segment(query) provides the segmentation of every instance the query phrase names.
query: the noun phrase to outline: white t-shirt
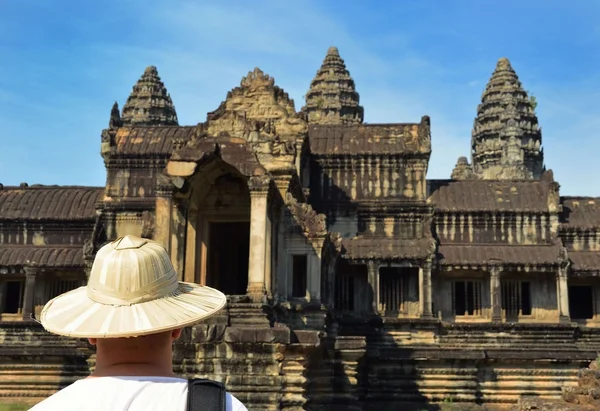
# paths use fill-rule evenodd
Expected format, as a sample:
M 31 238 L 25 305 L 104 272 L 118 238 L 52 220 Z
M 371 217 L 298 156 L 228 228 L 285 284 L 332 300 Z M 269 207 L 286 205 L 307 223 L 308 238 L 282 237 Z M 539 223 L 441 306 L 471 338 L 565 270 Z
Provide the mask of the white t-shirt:
M 79 380 L 59 391 L 30 409 L 30 411 L 171 411 L 185 411 L 187 406 L 188 380 L 172 377 L 127 377 L 102 377 L 83 379 Z M 226 411 L 247 411 L 246 407 L 231 394 L 226 393 Z

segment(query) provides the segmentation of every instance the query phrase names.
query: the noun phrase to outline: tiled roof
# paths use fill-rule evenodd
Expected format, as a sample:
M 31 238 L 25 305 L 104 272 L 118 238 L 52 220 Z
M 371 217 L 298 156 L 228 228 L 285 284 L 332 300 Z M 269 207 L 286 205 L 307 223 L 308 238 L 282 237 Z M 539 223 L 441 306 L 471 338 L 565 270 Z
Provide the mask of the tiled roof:
M 464 244 L 462 245 L 443 245 L 439 247 L 438 254 L 438 259 L 442 265 L 477 264 L 499 264 L 534 265 L 559 264 L 560 258 L 560 248 L 556 245 L 537 245 L 533 246 L 523 245 L 492 245 Z
M 181 139 L 185 141 L 191 140 L 196 131 L 196 126 L 135 126 L 131 127 L 121 127 L 116 131 L 115 141 L 118 155 L 157 155 L 168 156 L 172 151 L 172 144 L 174 139 Z
M 569 251 L 568 256 L 572 263 L 571 267 L 573 271 L 600 271 L 600 251 Z
M 30 187 L 5 187 L 0 190 L 0 220 L 81 220 L 92 219 L 96 217 L 95 204 L 103 199 L 104 188 L 69 186 L 32 186 Z
M 548 212 L 548 200 L 549 186 L 547 182 L 539 181 L 513 181 L 469 180 L 454 181 L 450 180 L 430 180 L 430 195 L 427 202 L 433 205 L 437 210 L 446 211 L 506 211 L 529 212 Z
M 426 258 L 433 248 L 434 239 L 430 238 L 426 238 L 415 240 L 407 240 L 394 238 L 380 237 L 358 237 L 351 239 L 346 239 L 342 240 L 343 256 L 348 259 L 379 258 L 387 259 L 392 258 Z
M 0 266 L 24 266 L 33 265 L 45 267 L 83 267 L 84 263 L 82 246 L 60 246 L 4 245 L 0 247 Z
M 562 197 L 563 210 L 561 214 L 561 223 L 567 226 L 585 228 L 600 228 L 600 198 L 586 197 Z
M 404 135 L 404 129 L 407 125 L 416 136 L 419 125 L 415 123 L 410 124 L 379 124 L 343 125 L 310 125 L 308 130 L 311 153 L 318 155 L 363 154 L 398 154 L 418 151 L 418 137 L 407 139 Z

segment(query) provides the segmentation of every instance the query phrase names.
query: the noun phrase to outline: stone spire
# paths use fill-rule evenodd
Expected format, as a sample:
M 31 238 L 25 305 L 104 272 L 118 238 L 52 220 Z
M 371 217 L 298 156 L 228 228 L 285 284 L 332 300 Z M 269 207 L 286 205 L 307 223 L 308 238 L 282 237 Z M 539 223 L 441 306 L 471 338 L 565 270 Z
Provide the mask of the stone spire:
M 472 166 L 468 163 L 468 159 L 462 155 L 458 160 L 451 174 L 451 179 L 456 180 L 461 180 L 470 179 L 473 177 Z
M 491 179 L 539 179 L 543 171 L 543 156 L 541 131 L 532 103 L 507 58 L 500 58 L 482 96 L 482 102 L 478 107 L 477 114 L 472 133 L 472 167 L 476 178 Z
M 363 107 L 359 105 L 359 95 L 355 89 L 355 84 L 347 68 L 336 47 L 330 47 L 321 66 L 312 82 L 309 90 L 306 95 L 306 104 L 302 110 L 306 115 L 309 123 L 316 124 L 358 124 L 363 122 L 364 114 Z
M 174 106 L 165 86 L 158 74 L 156 67 L 149 66 L 135 85 L 123 108 L 122 115 L 122 120 L 124 125 L 178 125 L 177 115 Z

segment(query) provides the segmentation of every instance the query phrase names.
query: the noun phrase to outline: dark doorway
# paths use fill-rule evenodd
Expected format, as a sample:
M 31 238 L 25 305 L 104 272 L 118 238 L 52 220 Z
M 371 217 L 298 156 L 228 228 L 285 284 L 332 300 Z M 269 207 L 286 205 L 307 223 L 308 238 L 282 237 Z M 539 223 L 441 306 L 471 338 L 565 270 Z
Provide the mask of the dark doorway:
M 24 282 L 22 281 L 7 281 L 6 284 L 6 302 L 4 312 L 8 314 L 18 314 L 21 310 L 23 302 L 24 286 L 23 288 Z
M 569 286 L 569 305 L 570 315 L 572 319 L 592 319 L 594 315 L 594 307 L 593 290 L 591 286 Z
M 250 223 L 246 222 L 230 222 L 222 223 L 210 223 L 209 232 L 207 271 L 207 285 L 218 289 L 227 295 L 242 295 L 246 294 L 248 283 L 249 253 Z

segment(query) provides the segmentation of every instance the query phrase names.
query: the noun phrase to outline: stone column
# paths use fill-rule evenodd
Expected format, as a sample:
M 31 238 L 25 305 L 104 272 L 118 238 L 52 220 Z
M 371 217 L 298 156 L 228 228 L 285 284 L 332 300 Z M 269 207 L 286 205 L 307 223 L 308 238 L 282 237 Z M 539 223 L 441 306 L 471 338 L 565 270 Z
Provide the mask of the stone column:
M 492 322 L 502 322 L 501 292 L 500 279 L 500 267 L 492 267 L 490 270 L 490 300 L 492 311 Z
M 372 291 L 372 302 L 371 300 L 372 308 L 372 313 L 377 314 L 379 313 L 379 297 L 378 276 L 378 272 L 379 266 L 375 261 L 371 260 L 367 263 L 368 275 L 368 280 L 369 286 Z
M 429 318 L 433 318 L 432 295 L 431 269 L 432 265 L 431 261 L 426 261 L 423 267 L 419 268 L 419 297 L 420 317 L 428 319 Z
M 184 281 L 189 282 L 196 282 L 196 274 L 198 270 L 198 257 L 197 236 L 196 229 L 198 217 L 197 211 L 188 209 L 186 223 L 186 239 L 185 243 L 186 247 L 185 254 L 185 258 Z
M 249 182 L 251 201 L 250 232 L 250 242 L 248 284 L 247 294 L 251 297 L 254 302 L 260 302 L 264 301 L 266 290 L 265 274 L 266 270 L 267 246 L 267 222 L 268 186 L 268 179 L 261 177 L 251 177 Z
M 34 301 L 36 280 L 36 276 L 38 272 L 37 268 L 27 267 L 25 269 L 26 277 L 24 294 L 23 305 L 23 320 L 29 320 L 34 312 Z
M 171 249 L 170 244 L 173 207 L 173 189 L 167 185 L 163 184 L 164 185 L 159 185 L 156 191 L 155 222 L 154 239 L 162 244 L 170 254 Z
M 568 286 L 567 267 L 560 267 L 556 276 L 557 282 L 557 302 L 559 314 L 559 322 L 569 322 L 570 320 L 569 304 L 568 297 Z
M 1 316 L 5 309 L 6 299 L 6 282 L 0 282 L 0 318 Z

